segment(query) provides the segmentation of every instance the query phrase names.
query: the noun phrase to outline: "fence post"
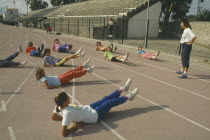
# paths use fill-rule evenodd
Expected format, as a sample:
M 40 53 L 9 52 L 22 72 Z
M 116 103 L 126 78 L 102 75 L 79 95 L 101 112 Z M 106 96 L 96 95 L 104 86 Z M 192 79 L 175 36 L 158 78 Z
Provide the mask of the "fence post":
M 79 20 L 78 18 L 77 25 L 77 36 L 79 36 Z
M 56 20 L 54 18 L 54 32 L 56 32 L 55 22 Z
M 103 41 L 105 38 L 105 20 L 104 18 L 104 22 L 103 35 Z
M 90 37 L 90 18 L 89 21 L 89 26 L 88 24 L 89 28 L 89 39 Z
M 60 26 L 61 32 L 62 34 L 62 18 L 60 19 L 61 21 Z
M 68 20 L 68 35 L 69 33 L 69 18 Z
M 122 18 L 122 45 L 124 41 L 124 18 Z
M 40 19 L 40 31 L 41 29 L 41 17 Z

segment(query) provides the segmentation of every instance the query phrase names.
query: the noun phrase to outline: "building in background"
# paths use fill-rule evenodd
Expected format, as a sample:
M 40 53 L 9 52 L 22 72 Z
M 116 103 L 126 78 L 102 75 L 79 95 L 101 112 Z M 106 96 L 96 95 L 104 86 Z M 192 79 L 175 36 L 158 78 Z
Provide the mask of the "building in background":
M 12 21 L 13 20 L 19 16 L 19 10 L 16 8 L 7 8 L 6 7 L 5 12 L 3 15 L 4 20 L 8 21 Z
M 210 10 L 210 0 L 193 0 L 191 4 L 191 6 L 188 13 L 186 14 L 189 15 L 198 15 L 199 13 L 200 12 L 205 9 Z

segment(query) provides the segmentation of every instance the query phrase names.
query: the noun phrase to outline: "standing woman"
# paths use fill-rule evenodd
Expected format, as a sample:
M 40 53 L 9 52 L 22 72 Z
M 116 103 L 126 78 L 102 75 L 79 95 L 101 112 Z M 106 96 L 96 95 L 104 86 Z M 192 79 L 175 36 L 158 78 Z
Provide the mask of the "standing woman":
M 184 17 L 181 21 L 181 28 L 183 28 L 184 29 L 181 40 L 180 41 L 182 48 L 181 59 L 182 63 L 182 67 L 180 71 L 176 72 L 178 74 L 182 74 L 182 75 L 178 77 L 180 78 L 187 78 L 187 72 L 189 68 L 190 54 L 192 49 L 192 45 L 196 38 L 195 34 L 193 33 L 191 29 L 192 29 L 190 24 L 188 20 L 185 18 Z

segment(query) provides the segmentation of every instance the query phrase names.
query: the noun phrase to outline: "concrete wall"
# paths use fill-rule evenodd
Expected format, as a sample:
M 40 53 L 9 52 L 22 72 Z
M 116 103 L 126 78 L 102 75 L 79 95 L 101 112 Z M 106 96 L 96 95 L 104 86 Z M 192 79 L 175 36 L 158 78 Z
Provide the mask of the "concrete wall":
M 146 26 L 146 22 L 147 10 L 145 10 L 141 12 L 133 17 L 129 19 L 128 24 L 128 38 L 144 38 L 145 36 Z M 149 17 L 150 21 L 149 28 L 149 37 L 152 38 L 158 38 L 159 24 L 159 19 L 161 11 L 162 4 L 160 3 L 162 2 L 157 2 L 157 3 L 151 6 L 149 10 Z
M 18 9 L 12 8 L 6 8 L 5 10 L 4 19 L 7 20 L 12 20 L 18 17 L 19 14 Z
M 197 38 L 196 38 L 195 42 L 203 45 L 207 45 L 209 44 L 210 46 L 210 22 L 191 22 L 192 30 L 195 34 Z

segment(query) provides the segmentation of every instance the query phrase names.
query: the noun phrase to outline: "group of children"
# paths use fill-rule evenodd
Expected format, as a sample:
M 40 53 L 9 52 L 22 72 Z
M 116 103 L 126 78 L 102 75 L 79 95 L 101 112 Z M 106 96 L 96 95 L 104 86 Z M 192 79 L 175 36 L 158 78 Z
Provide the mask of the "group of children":
M 124 63 L 128 58 L 129 54 L 128 52 L 123 56 L 118 56 L 114 55 L 113 50 L 114 49 L 116 53 L 117 47 L 113 47 L 113 44 L 111 44 L 111 46 L 106 47 L 101 44 L 101 42 L 96 42 L 96 51 L 102 51 L 106 52 L 104 54 L 104 58 L 105 60 L 109 60 L 115 62 L 122 62 Z M 143 46 L 141 46 L 139 47 L 138 48 L 137 54 L 141 57 L 146 59 L 155 60 L 156 60 L 160 52 L 158 50 L 157 53 L 153 54 L 154 53 L 147 53 L 143 50 Z
M 121 96 L 121 93 L 128 90 L 132 81 L 131 79 L 128 79 L 124 86 L 98 101 L 89 105 L 74 105 L 70 104 L 70 99 L 67 93 L 63 92 L 59 93 L 54 99 L 56 105 L 51 118 L 54 120 L 62 120 L 62 136 L 66 136 L 76 128 L 80 128 L 79 122 L 91 123 L 95 123 L 99 121 L 105 117 L 107 113 L 111 110 L 111 108 L 119 105 L 124 103 L 128 100 L 132 101 L 139 92 L 140 91 L 136 88 L 129 93 L 125 96 Z M 52 46 L 52 50 L 56 52 L 64 52 L 69 53 L 64 58 L 58 59 L 51 55 L 51 48 L 44 48 L 43 43 L 39 48 L 34 47 L 33 42 L 29 42 L 28 46 L 25 51 L 27 55 L 37 57 L 43 57 L 43 65 L 47 67 L 55 67 L 63 65 L 70 59 L 74 59 L 79 57 L 84 58 L 85 52 L 81 48 L 73 54 L 69 54 L 72 48 L 71 44 L 60 45 L 59 40 L 55 39 L 54 43 Z M 78 67 L 68 71 L 65 73 L 58 76 L 46 76 L 44 68 L 36 68 L 36 79 L 45 85 L 47 89 L 57 88 L 61 86 L 66 84 L 74 78 L 78 78 L 83 76 L 87 73 L 92 73 L 96 65 L 89 67 L 90 60 L 88 58 L 82 65 Z M 114 55 L 113 50 L 117 51 L 117 47 L 109 46 L 108 47 L 102 46 L 100 42 L 96 42 L 96 51 L 104 51 L 104 58 L 111 61 L 116 62 L 125 62 L 130 54 L 127 53 L 123 56 L 118 56 Z M 19 49 L 16 53 L 9 57 L 3 60 L 0 60 L 0 66 L 11 66 L 24 65 L 28 61 L 22 62 L 13 62 L 12 60 L 20 53 L 22 53 L 22 49 L 20 46 Z M 137 53 L 144 58 L 151 59 L 155 60 L 160 52 L 158 52 L 155 54 L 149 54 L 142 50 L 142 47 L 139 47 Z M 71 123 L 71 127 L 67 127 L 70 125 Z
M 119 105 L 124 103 L 128 100 L 132 101 L 139 92 L 140 91 L 136 88 L 129 93 L 125 96 L 120 96 L 123 91 L 128 91 L 132 80 L 128 79 L 124 86 L 98 101 L 89 105 L 74 105 L 70 104 L 70 99 L 67 93 L 63 92 L 59 93 L 54 99 L 56 105 L 52 115 L 52 120 L 62 120 L 62 136 L 66 136 L 76 128 L 80 128 L 79 122 L 91 123 L 95 123 L 99 121 L 105 117 L 107 113 L 111 110 L 111 108 Z M 74 78 L 78 78 L 82 76 L 86 75 L 86 73 L 92 73 L 96 65 L 89 67 L 90 60 L 88 58 L 82 65 L 74 69 L 70 70 L 65 73 L 58 76 L 46 76 L 44 68 L 36 68 L 36 79 L 45 85 L 47 89 L 57 88 L 61 86 L 66 84 Z M 44 48 L 43 43 L 39 48 L 34 47 L 33 42 L 29 42 L 28 46 L 26 49 L 25 53 L 30 56 L 37 57 L 43 57 L 43 66 L 54 67 L 64 65 L 68 60 L 80 57 L 84 58 L 85 52 L 81 48 L 73 54 L 69 54 L 65 57 L 58 59 L 52 56 L 51 55 L 51 48 Z M 0 67 L 11 66 L 23 65 L 27 63 L 27 61 L 21 62 L 13 62 L 12 60 L 22 52 L 22 48 L 21 45 L 16 53 L 3 60 L 0 60 Z M 56 39 L 53 45 L 52 50 L 58 52 L 69 52 L 73 46 L 68 44 L 60 45 L 58 39 Z M 113 52 L 112 51 L 111 47 L 107 47 L 105 52 L 112 62 L 115 59 L 123 62 L 127 59 L 128 55 L 123 56 L 119 56 L 111 58 L 109 52 Z M 61 46 L 63 51 L 59 51 L 60 49 Z

